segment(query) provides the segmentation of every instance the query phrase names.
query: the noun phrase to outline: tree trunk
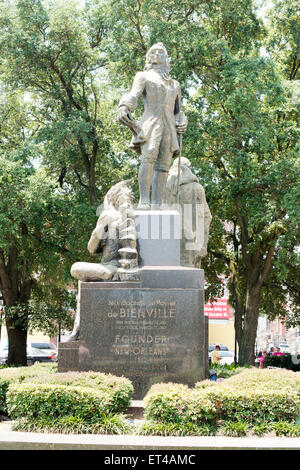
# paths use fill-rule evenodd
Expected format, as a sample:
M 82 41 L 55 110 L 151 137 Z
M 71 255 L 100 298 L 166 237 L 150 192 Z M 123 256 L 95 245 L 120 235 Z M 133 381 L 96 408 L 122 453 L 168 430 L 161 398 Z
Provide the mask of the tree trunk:
M 95 205 L 97 202 L 97 190 L 96 183 L 95 166 L 93 165 L 91 165 L 89 173 L 89 201 L 91 205 Z
M 11 307 L 26 304 L 30 298 L 31 294 L 32 280 L 29 278 L 26 279 L 26 262 L 23 262 L 23 272 L 21 273 L 18 268 L 18 255 L 17 246 L 15 242 L 10 249 L 8 257 L 8 261 L 6 264 L 3 253 L 1 253 L 0 264 L 0 283 L 5 307 Z M 27 318 L 22 319 L 17 316 L 12 316 L 8 315 L 5 319 L 9 344 L 8 349 L 8 359 L 7 361 L 9 365 L 27 365 L 27 355 L 26 351 L 27 335 Z
M 27 338 L 27 330 L 25 330 L 13 325 L 13 322 L 7 320 L 6 324 L 7 328 L 8 340 L 9 344 L 8 357 L 7 361 L 8 365 L 27 365 L 27 354 L 26 350 Z
M 247 287 L 247 290 L 245 312 L 243 321 L 242 328 L 237 336 L 237 338 L 239 349 L 239 355 L 238 362 L 240 366 L 249 365 L 254 365 L 255 353 L 255 345 L 257 330 L 259 310 L 259 296 L 260 288 L 256 286 L 254 287 Z

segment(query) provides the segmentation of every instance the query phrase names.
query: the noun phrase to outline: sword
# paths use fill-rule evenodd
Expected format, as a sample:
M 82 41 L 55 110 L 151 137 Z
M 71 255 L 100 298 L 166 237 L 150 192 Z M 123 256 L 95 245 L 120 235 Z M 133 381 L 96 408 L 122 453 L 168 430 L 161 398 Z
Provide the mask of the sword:
M 177 204 L 179 204 L 179 195 L 180 177 L 181 158 L 182 156 L 182 137 L 183 131 L 180 130 L 178 133 L 179 133 L 179 151 L 178 166 L 177 185 Z M 184 112 L 180 111 L 180 121 L 178 122 L 182 122 L 183 113 Z

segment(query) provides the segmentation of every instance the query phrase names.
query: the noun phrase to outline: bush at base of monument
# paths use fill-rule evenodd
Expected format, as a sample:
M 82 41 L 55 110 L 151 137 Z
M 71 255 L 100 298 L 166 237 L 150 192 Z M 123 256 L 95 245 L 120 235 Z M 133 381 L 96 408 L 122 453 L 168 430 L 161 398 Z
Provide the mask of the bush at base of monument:
M 57 373 L 57 365 L 49 364 L 37 364 L 30 367 L 7 368 L 0 371 L 0 411 L 5 412 L 5 404 L 8 385 L 16 385 L 21 383 L 63 385 L 76 387 L 91 388 L 100 393 L 104 392 L 109 394 L 111 398 L 111 412 L 117 413 L 125 411 L 129 405 L 133 391 L 132 383 L 126 378 L 98 372 L 73 372 Z
M 82 387 L 72 387 L 64 385 L 53 385 L 45 384 L 41 385 L 33 384 L 20 384 L 10 386 L 7 392 L 7 410 L 10 417 L 15 418 L 29 417 L 30 418 L 60 418 L 64 416 L 74 416 L 86 420 L 102 420 L 104 416 L 112 413 L 113 397 L 107 392 L 99 392 L 93 389 Z
M 35 419 L 33 418 L 29 419 L 23 418 L 14 423 L 12 429 L 16 431 L 37 432 L 50 433 L 77 434 L 126 434 L 133 433 L 132 427 L 122 414 L 111 414 L 110 415 L 104 416 L 101 421 L 96 421 L 95 419 L 87 420 L 71 415 L 53 419 L 54 418 L 39 418 Z
M 289 422 L 295 424 L 299 416 L 299 401 L 300 373 L 284 370 L 260 370 L 254 369 L 247 369 L 220 383 L 205 381 L 197 383 L 194 389 L 178 384 L 157 384 L 152 387 L 145 398 L 145 415 L 148 421 L 148 431 L 154 423 L 158 424 L 162 423 L 193 424 L 200 426 L 217 423 L 219 426 L 226 422 L 243 422 L 252 427 L 263 422 L 268 423 Z M 177 432 L 177 429 L 170 430 L 160 430 L 160 432 Z
M 201 391 L 180 385 L 170 384 L 160 390 L 159 386 L 154 386 L 149 392 L 145 398 L 145 414 L 146 418 L 158 423 L 168 422 L 169 423 L 192 423 L 196 425 L 211 424 L 215 424 L 217 417 L 217 410 L 212 401 L 205 396 Z

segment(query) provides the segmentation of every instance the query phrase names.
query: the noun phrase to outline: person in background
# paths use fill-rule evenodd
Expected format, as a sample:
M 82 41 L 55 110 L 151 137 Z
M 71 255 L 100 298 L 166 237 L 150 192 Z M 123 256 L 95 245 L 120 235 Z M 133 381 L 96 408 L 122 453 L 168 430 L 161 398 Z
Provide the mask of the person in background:
M 264 367 L 264 360 L 267 355 L 267 351 L 265 349 L 262 354 L 259 358 L 259 367 L 262 368 Z
M 274 347 L 271 347 L 269 352 L 268 355 L 268 356 L 272 356 L 274 353 L 275 352 Z
M 277 347 L 275 353 L 274 351 L 273 356 L 283 356 L 284 354 L 280 351 L 280 347 Z
M 255 366 L 258 367 L 260 366 L 260 358 L 261 358 L 263 354 L 262 351 L 259 351 L 258 355 L 255 357 Z
M 221 346 L 217 345 L 216 346 L 212 353 L 211 358 L 211 362 L 214 363 L 218 363 L 216 364 L 220 363 L 221 359 L 221 356 L 219 352 L 220 351 L 220 347 Z

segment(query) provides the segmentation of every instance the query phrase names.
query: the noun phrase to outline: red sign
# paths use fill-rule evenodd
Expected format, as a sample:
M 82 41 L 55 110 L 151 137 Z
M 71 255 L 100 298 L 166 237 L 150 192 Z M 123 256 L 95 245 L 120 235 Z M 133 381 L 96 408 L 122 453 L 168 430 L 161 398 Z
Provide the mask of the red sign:
M 212 303 L 210 302 L 204 305 L 204 314 L 208 316 L 211 319 L 222 319 L 228 320 L 230 317 L 230 307 L 227 299 L 221 298 L 223 299 L 218 299 Z

